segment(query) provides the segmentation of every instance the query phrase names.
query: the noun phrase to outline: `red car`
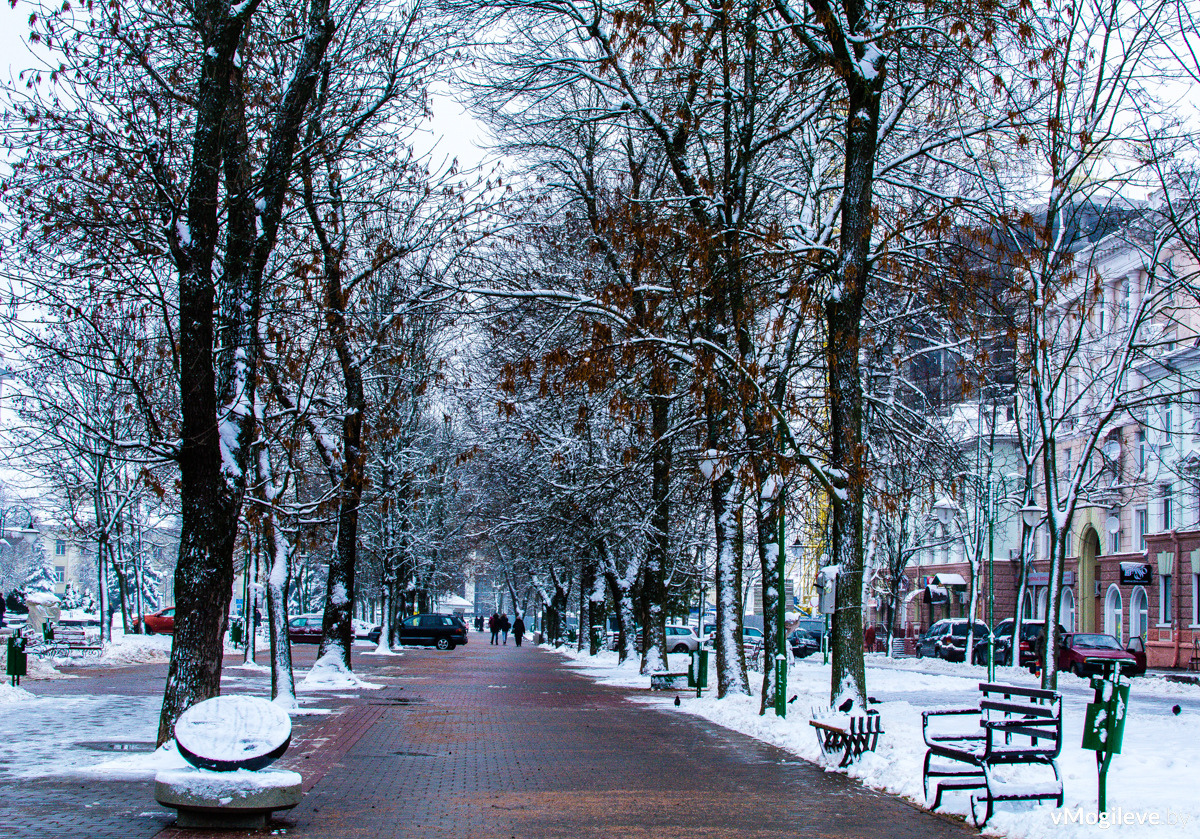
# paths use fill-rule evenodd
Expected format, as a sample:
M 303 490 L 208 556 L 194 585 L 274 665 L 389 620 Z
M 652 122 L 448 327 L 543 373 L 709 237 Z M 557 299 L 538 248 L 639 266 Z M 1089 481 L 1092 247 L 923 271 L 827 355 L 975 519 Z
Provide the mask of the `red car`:
M 168 607 L 151 614 L 144 616 L 145 626 L 145 634 L 173 634 L 174 628 L 174 619 L 175 607 Z M 134 619 L 133 626 L 135 632 L 140 632 L 142 618 Z
M 1138 671 L 1138 662 L 1133 654 L 1122 648 L 1118 640 L 1110 635 L 1077 633 L 1064 635 L 1058 652 L 1057 663 L 1057 670 L 1068 670 L 1078 676 L 1097 675 L 1102 673 L 1112 666 L 1109 662 L 1116 662 L 1124 675 L 1135 675 Z

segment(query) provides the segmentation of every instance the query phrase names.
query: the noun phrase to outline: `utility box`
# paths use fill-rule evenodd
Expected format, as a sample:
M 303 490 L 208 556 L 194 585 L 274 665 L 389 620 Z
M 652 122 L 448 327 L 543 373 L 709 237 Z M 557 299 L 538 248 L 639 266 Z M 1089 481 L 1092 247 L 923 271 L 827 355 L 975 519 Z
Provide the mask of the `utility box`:
M 832 565 L 821 568 L 818 573 L 814 586 L 818 592 L 817 603 L 818 612 L 826 615 L 831 614 L 835 611 L 836 597 L 836 582 L 841 566 Z

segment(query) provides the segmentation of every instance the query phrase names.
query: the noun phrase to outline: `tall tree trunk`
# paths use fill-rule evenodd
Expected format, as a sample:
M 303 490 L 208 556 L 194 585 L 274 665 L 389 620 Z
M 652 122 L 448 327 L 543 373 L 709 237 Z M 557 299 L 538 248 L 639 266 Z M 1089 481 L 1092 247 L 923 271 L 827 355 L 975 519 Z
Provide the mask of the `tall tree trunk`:
M 175 720 L 189 705 L 219 694 L 224 638 L 233 579 L 233 555 L 253 423 L 248 404 L 256 365 L 254 334 L 260 321 L 262 278 L 278 235 L 302 119 L 317 84 L 317 71 L 334 30 L 327 0 L 313 0 L 307 10 L 306 28 L 291 78 L 273 116 L 263 168 L 258 178 L 251 178 L 240 63 L 236 56 L 255 6 L 231 6 L 225 0 L 201 0 L 194 11 L 193 24 L 207 46 L 200 63 L 184 213 L 178 214 L 168 195 L 163 198 L 173 217 L 166 233 L 178 276 L 181 437 L 179 448 L 181 531 L 175 582 L 176 624 L 157 738 L 160 745 L 172 737 Z M 218 292 L 214 271 L 217 243 L 223 239 L 226 249 L 221 289 L 223 311 L 222 354 L 214 352 Z M 152 164 L 159 184 L 173 180 L 152 148 Z M 219 211 L 222 175 L 226 177 L 224 229 Z
M 775 705 L 777 683 L 773 657 L 779 648 L 779 630 L 777 616 L 783 594 L 778 588 L 780 564 L 783 560 L 780 549 L 780 529 L 782 525 L 782 493 L 772 497 L 760 498 L 756 507 L 757 543 L 761 574 L 763 631 L 763 658 L 764 665 L 760 709 L 760 715 Z M 764 476 L 765 480 L 775 480 L 775 476 Z
M 742 559 L 737 536 L 741 508 L 739 502 L 740 491 L 732 469 L 712 481 L 711 490 L 716 545 L 715 576 L 716 620 L 715 644 L 718 698 L 736 694 L 748 695 L 750 691 L 746 671 L 742 635 L 741 569 Z
M 645 674 L 667 670 L 664 604 L 666 597 L 665 578 L 669 549 L 670 505 L 670 487 L 672 456 L 670 433 L 670 397 L 664 392 L 670 389 L 671 383 L 665 370 L 656 365 L 651 375 L 651 431 L 653 438 L 651 453 L 652 485 L 650 531 L 643 574 L 641 614 L 643 631 L 643 645 L 640 673 Z

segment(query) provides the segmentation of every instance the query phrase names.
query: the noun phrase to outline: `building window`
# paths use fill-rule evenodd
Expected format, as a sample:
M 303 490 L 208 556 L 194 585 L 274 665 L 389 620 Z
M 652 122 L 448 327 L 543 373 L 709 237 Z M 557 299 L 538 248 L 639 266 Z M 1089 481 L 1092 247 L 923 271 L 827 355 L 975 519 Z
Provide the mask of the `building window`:
M 1147 546 L 1146 537 L 1148 529 L 1148 512 L 1145 507 L 1135 509 L 1136 536 L 1140 551 L 1147 551 Z
M 1061 623 L 1067 632 L 1075 632 L 1075 599 L 1073 589 L 1066 587 L 1061 590 L 1059 610 Z
M 64 556 L 66 553 L 66 541 L 63 539 L 56 539 L 55 544 L 55 555 L 60 556 Z
M 1160 580 L 1159 592 L 1160 596 L 1160 625 L 1167 625 L 1171 624 L 1173 620 L 1172 607 L 1172 575 L 1166 574 L 1160 574 L 1159 580 Z
M 61 584 L 65 582 L 65 566 L 54 566 L 54 583 Z
M 1119 589 L 1114 585 L 1110 585 L 1105 598 L 1104 621 L 1104 632 L 1122 641 L 1123 637 L 1122 617 L 1123 603 Z
M 1146 432 L 1143 428 L 1137 432 L 1138 458 L 1138 463 L 1139 471 L 1143 471 L 1146 469 L 1148 448 Z
M 1173 443 L 1173 427 L 1174 413 L 1172 407 L 1168 405 L 1165 409 L 1163 415 L 1164 419 L 1163 426 L 1163 442 L 1164 446 L 1171 446 Z
M 1163 532 L 1172 530 L 1174 526 L 1173 507 L 1173 497 L 1172 488 L 1169 484 L 1161 486 L 1162 510 L 1162 528 Z
M 1193 627 L 1200 626 L 1200 573 L 1195 573 L 1191 575 L 1192 577 L 1192 587 L 1193 591 L 1192 604 L 1192 616 L 1191 623 Z
M 1109 533 L 1109 554 L 1114 555 L 1120 553 L 1121 537 L 1121 531 L 1117 530 L 1116 532 Z
M 1130 638 L 1145 636 L 1148 625 L 1148 599 L 1144 588 L 1139 586 L 1135 588 L 1131 596 L 1130 607 L 1130 622 L 1129 626 Z

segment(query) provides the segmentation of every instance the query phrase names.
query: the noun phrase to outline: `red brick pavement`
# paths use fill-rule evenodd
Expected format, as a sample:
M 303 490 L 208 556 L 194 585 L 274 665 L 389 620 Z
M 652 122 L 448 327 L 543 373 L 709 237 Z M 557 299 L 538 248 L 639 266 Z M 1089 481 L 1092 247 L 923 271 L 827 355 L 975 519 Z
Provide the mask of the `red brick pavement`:
M 328 768 L 295 810 L 279 815 L 270 828 L 278 835 L 346 839 L 394 837 L 733 837 L 836 837 L 940 839 L 978 835 L 957 821 L 925 812 L 754 740 L 678 712 L 629 702 L 630 692 L 601 687 L 570 672 L 555 655 L 536 649 L 473 644 L 451 653 L 409 651 L 398 668 L 411 678 L 361 700 L 379 714 L 365 733 L 367 711 L 353 708 L 313 733 L 312 742 L 324 739 L 338 755 L 322 759 Z M 251 835 L 239 833 L 188 834 L 193 839 Z M 182 839 L 185 833 L 167 830 L 156 839 Z
M 630 692 L 598 686 L 568 670 L 555 655 L 532 647 L 490 646 L 477 633 L 467 647 L 448 653 L 410 651 L 397 660 L 360 656 L 356 668 L 388 686 L 353 697 L 330 696 L 324 704 L 341 703 L 334 716 L 299 718 L 293 744 L 282 765 L 302 772 L 306 794 L 299 807 L 273 820 L 267 834 L 326 839 L 381 837 L 695 837 L 833 837 L 945 839 L 978 835 L 959 822 L 925 812 L 759 742 L 674 710 L 630 702 Z M 208 834 L 162 826 L 170 817 L 152 804 L 151 784 L 77 783 L 28 791 L 43 798 L 35 809 L 54 819 L 51 829 L 34 830 L 34 821 L 6 836 L 136 839 L 234 839 L 252 834 L 234 830 Z M 104 797 L 86 811 L 80 802 L 98 795 Z M 115 832 L 123 817 L 126 833 Z

